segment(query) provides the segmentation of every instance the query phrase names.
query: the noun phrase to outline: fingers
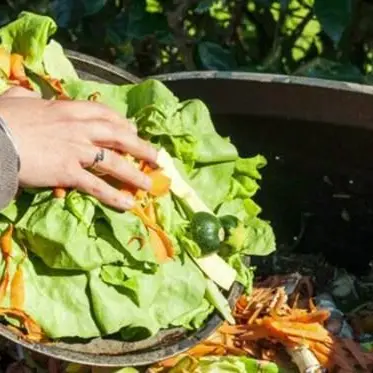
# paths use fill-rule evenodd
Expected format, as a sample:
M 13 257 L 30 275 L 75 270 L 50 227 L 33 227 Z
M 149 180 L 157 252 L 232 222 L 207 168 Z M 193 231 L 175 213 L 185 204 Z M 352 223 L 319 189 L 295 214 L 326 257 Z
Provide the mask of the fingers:
M 80 161 L 84 168 L 90 167 L 94 162 L 96 155 L 103 159 L 95 164 L 95 170 L 99 174 L 109 174 L 116 179 L 123 182 L 145 190 L 150 190 L 152 183 L 151 179 L 132 164 L 120 155 L 110 150 L 87 146 L 86 148 L 81 148 Z
M 67 113 L 74 118 L 67 120 L 73 130 L 73 138 L 89 139 L 93 144 L 114 149 L 123 153 L 129 153 L 138 159 L 142 159 L 155 164 L 157 157 L 157 152 L 154 147 L 137 136 L 137 130 L 136 126 L 126 119 L 122 118 L 119 114 L 104 105 L 98 103 L 85 101 L 62 101 L 53 103 L 62 116 Z
M 151 144 L 141 139 L 132 131 L 128 130 L 128 127 L 107 121 L 85 121 L 72 124 L 78 133 L 73 135 L 75 138 L 87 138 L 95 145 L 113 149 L 123 153 L 128 153 L 132 155 L 136 158 L 145 160 L 151 163 L 156 163 L 157 151 Z
M 95 197 L 103 203 L 117 209 L 123 210 L 127 210 L 132 208 L 135 203 L 133 197 L 127 195 L 111 186 L 101 179 L 88 171 L 81 168 L 76 176 L 77 180 L 75 187 L 79 190 Z
M 129 153 L 137 159 L 145 160 L 151 163 L 155 163 L 157 158 L 157 152 L 155 148 L 149 143 L 145 141 L 140 138 L 135 134 L 127 133 L 123 131 L 119 131 L 116 136 L 110 136 L 95 141 L 95 144 L 114 149 L 124 154 Z

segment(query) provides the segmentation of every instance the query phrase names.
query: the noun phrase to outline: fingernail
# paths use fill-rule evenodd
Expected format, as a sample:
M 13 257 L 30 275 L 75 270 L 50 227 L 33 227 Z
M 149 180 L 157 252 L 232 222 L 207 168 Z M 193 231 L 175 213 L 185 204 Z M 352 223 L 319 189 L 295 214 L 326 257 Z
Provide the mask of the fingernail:
M 124 196 L 122 197 L 121 197 L 119 201 L 118 201 L 120 205 L 119 207 L 124 210 L 126 210 L 130 209 L 134 207 L 135 203 L 134 199 L 130 196 Z
M 158 157 L 158 152 L 156 148 L 150 143 L 148 143 L 148 162 L 153 163 L 151 164 L 156 164 Z
M 142 185 L 143 183 L 143 188 L 146 190 L 150 190 L 152 186 L 152 179 L 147 176 L 145 176 Z

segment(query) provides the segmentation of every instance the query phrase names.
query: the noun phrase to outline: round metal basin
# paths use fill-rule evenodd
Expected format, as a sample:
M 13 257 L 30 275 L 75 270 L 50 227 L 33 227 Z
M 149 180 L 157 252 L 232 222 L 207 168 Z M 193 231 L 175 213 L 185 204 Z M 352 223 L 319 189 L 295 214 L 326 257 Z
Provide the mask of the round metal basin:
M 215 312 L 200 330 L 191 332 L 181 328 L 172 328 L 159 332 L 156 336 L 137 342 L 125 342 L 108 337 L 104 339 L 98 338 L 88 341 L 72 341 L 66 342 L 58 341 L 46 344 L 39 344 L 31 343 L 21 339 L 4 325 L 0 325 L 0 335 L 13 341 L 29 349 L 58 359 L 89 365 L 109 367 L 119 367 L 148 365 L 175 355 L 187 350 L 214 332 L 222 322 L 221 317 Z M 124 71 L 102 61 L 74 52 L 68 52 L 69 57 L 81 78 L 107 83 L 121 84 L 138 83 L 140 79 Z M 242 291 L 239 285 L 235 284 L 227 296 L 230 304 L 234 305 Z

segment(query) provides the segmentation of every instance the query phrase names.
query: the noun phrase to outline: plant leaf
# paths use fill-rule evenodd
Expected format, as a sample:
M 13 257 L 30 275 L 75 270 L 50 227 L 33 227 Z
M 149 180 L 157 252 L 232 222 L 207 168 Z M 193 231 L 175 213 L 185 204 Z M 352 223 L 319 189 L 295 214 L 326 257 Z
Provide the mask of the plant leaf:
M 336 46 L 340 41 L 346 28 L 350 21 L 352 13 L 352 0 L 315 0 L 314 9 L 315 14 L 321 24 L 324 31 L 331 39 Z
M 58 26 L 63 28 L 67 28 L 72 25 L 77 23 L 83 16 L 85 10 L 84 5 L 81 0 L 67 0 L 61 1 L 57 0 L 53 0 L 50 4 L 50 11 L 52 15 Z
M 316 58 L 301 68 L 294 72 L 294 75 L 299 75 L 308 77 L 325 79 L 341 81 L 349 81 L 359 83 L 363 83 L 364 78 L 362 74 L 359 69 L 355 66 L 349 63 L 344 64 L 334 61 L 322 58 Z
M 212 70 L 231 70 L 235 68 L 236 64 L 234 59 L 230 51 L 222 47 L 218 44 L 211 42 L 201 42 L 198 46 L 198 54 L 202 65 L 205 69 Z

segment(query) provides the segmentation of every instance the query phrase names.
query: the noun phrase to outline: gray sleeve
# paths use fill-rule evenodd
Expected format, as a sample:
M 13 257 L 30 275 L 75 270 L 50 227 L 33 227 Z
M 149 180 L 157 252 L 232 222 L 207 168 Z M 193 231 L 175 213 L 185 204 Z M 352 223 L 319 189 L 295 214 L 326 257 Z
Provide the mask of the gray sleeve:
M 15 196 L 17 192 L 18 188 L 18 175 L 20 163 L 18 153 L 13 141 L 12 137 L 4 121 L 0 117 L 0 210 L 7 206 Z

